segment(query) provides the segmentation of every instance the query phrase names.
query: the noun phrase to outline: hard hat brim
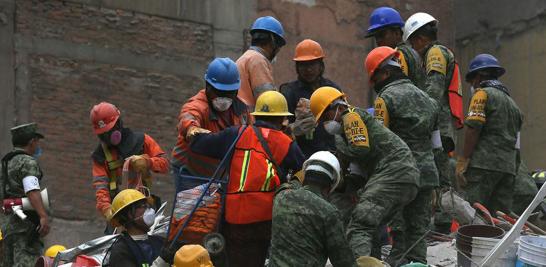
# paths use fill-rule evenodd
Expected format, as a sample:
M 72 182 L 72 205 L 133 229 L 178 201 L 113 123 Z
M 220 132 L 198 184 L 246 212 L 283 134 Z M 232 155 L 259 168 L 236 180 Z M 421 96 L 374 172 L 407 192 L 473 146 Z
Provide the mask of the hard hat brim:
M 94 128 L 94 131 L 96 135 L 99 135 L 107 132 L 111 130 L 117 122 L 119 119 L 119 115 L 116 119 L 108 123 L 105 127 L 101 128 Z
M 210 84 L 216 89 L 220 91 L 235 91 L 239 90 L 240 86 L 240 81 L 235 83 L 229 84 L 224 84 L 212 81 L 211 79 L 206 78 L 205 80 Z
M 259 112 L 254 112 L 250 113 L 251 115 L 256 116 L 293 116 L 293 114 L 289 112 L 263 112 L 257 111 Z
M 486 66 L 478 68 L 468 72 L 465 76 L 465 80 L 467 81 L 471 79 L 473 75 L 474 75 L 479 71 L 487 69 L 494 69 L 497 73 L 498 77 L 500 77 L 505 74 L 506 70 L 503 67 L 499 66 Z
M 297 62 L 314 61 L 312 60 L 322 59 L 325 57 L 323 56 L 298 56 L 300 57 L 295 57 L 294 56 L 293 61 Z
M 396 23 L 392 23 L 383 25 L 374 25 L 370 26 L 367 30 L 367 35 L 366 33 L 365 38 L 369 38 L 374 36 L 375 35 L 379 32 L 379 30 L 390 27 L 397 26 L 401 28 L 403 31 L 404 24 L 394 22 Z

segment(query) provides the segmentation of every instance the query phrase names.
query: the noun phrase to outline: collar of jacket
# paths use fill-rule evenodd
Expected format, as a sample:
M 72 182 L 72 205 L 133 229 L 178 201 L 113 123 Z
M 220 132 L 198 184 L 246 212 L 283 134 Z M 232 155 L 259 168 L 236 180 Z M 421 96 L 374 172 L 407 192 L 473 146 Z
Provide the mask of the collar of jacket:
M 234 114 L 238 117 L 239 117 L 246 111 L 247 107 L 245 103 L 241 101 L 237 96 L 233 101 L 232 106 L 229 110 L 233 110 Z M 209 119 L 212 120 L 218 120 L 218 115 L 211 102 L 212 101 L 208 101 L 209 103 L 209 111 L 210 109 L 209 115 Z
M 480 83 L 480 87 L 492 87 L 497 89 L 505 93 L 509 96 L 510 96 L 510 89 L 506 87 L 503 83 L 498 80 L 485 80 Z
M 387 87 L 404 83 L 411 82 L 402 72 L 401 75 L 397 74 L 392 75 L 388 78 L 378 84 L 374 85 L 374 92 L 375 90 L 377 94 L 379 94 L 384 91 Z
M 267 59 L 268 59 L 266 55 L 264 50 L 260 47 L 256 46 L 251 46 L 250 45 L 249 50 L 253 50 L 259 53 L 264 57 Z
M 276 130 L 280 130 L 280 128 L 276 126 L 271 123 L 265 121 L 257 120 L 254 124 L 254 126 L 258 127 L 271 129 Z

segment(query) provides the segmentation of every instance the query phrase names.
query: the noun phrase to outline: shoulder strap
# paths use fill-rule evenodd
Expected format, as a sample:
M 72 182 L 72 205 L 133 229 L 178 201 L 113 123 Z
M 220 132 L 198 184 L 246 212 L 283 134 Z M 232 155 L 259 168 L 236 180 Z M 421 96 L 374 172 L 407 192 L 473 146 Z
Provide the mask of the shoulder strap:
M 277 164 L 275 159 L 272 154 L 270 149 L 262 134 L 261 129 L 259 129 L 255 126 L 253 125 L 252 127 L 262 146 L 267 154 L 269 158 L 269 159 L 274 166 L 278 173 L 280 174 L 281 169 L 280 169 L 278 164 Z
M 13 158 L 18 155 L 24 154 L 28 154 L 24 151 L 20 150 L 17 150 L 10 152 L 3 157 L 1 161 L 1 170 L 2 172 L 0 178 L 1 188 L 2 186 L 0 193 L 0 200 L 3 200 L 5 196 L 6 192 L 6 184 L 8 176 L 7 167 L 9 161 Z

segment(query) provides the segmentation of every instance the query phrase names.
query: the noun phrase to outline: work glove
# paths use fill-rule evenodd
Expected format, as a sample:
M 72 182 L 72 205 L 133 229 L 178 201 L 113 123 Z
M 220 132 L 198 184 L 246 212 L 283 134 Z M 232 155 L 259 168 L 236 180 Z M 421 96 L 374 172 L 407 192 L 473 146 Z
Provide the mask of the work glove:
M 148 155 L 144 154 L 140 155 L 135 155 L 125 159 L 130 161 L 130 165 L 133 170 L 142 174 L 144 174 L 148 173 L 151 165 L 151 161 Z
M 194 126 L 188 129 L 185 137 L 186 137 L 187 142 L 191 143 L 191 142 L 193 138 L 194 137 L 199 134 L 204 134 L 211 133 L 211 131 L 206 129 Z
M 295 114 L 295 122 L 290 125 L 290 127 L 294 136 L 299 136 L 307 134 L 312 132 L 316 126 L 315 119 L 310 109 L 310 101 L 304 98 L 300 98 L 296 107 Z
M 464 175 L 468 167 L 470 160 L 467 158 L 463 157 L 459 157 L 456 166 L 456 179 L 458 188 L 460 189 L 464 188 L 467 184 L 467 181 L 465 176 Z
M 373 257 L 367 256 L 362 256 L 357 259 L 357 266 L 362 267 L 383 267 L 385 266 L 383 262 Z
M 107 208 L 103 210 L 102 209 L 102 213 L 105 219 L 109 221 L 111 219 L 112 215 L 112 211 L 111 207 L 109 207 Z

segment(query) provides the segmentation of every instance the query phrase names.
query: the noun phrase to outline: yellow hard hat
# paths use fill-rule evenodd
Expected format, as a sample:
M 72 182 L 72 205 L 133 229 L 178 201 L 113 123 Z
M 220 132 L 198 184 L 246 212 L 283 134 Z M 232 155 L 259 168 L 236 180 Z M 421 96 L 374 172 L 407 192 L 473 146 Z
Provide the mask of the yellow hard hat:
M 346 96 L 337 89 L 333 87 L 325 86 L 326 87 L 321 87 L 315 90 L 310 99 L 310 108 L 315 118 L 315 121 L 318 121 L 323 113 L 328 107 L 331 104 L 337 99 Z
M 115 218 L 118 213 L 126 207 L 138 201 L 146 199 L 145 195 L 139 191 L 134 189 L 125 189 L 118 193 L 115 197 L 112 202 L 111 211 L 112 209 L 112 214 L 110 217 L 111 224 L 116 227 L 119 226 L 119 222 Z
M 45 251 L 44 256 L 52 258 L 55 258 L 59 252 L 66 250 L 66 247 L 65 247 L 61 245 L 52 245 Z
M 266 91 L 259 96 L 256 102 L 255 111 L 251 113 L 251 115 L 258 116 L 292 116 L 293 114 L 288 111 L 288 107 L 287 102 L 284 96 L 280 93 L 276 91 Z
M 176 252 L 174 260 L 174 267 L 213 267 L 209 254 L 203 246 L 199 245 L 184 245 Z

